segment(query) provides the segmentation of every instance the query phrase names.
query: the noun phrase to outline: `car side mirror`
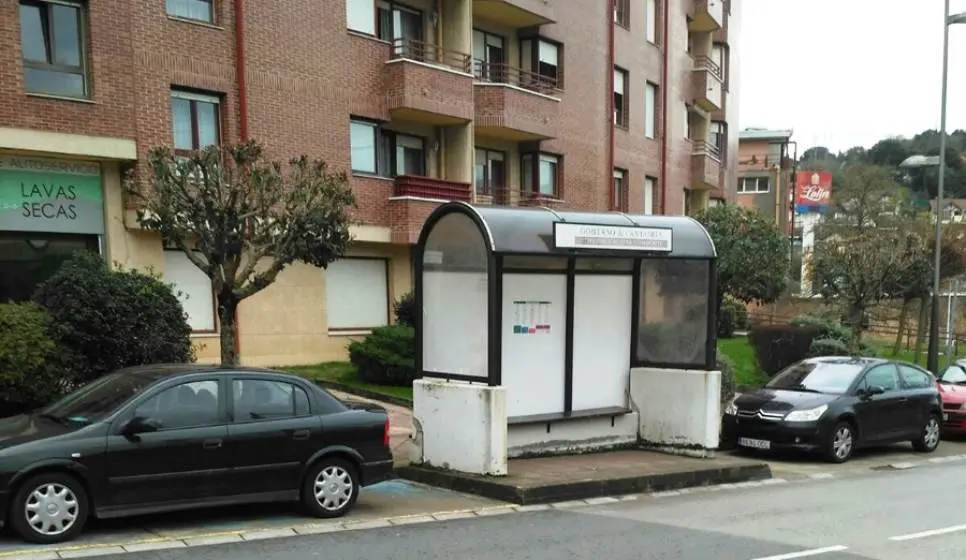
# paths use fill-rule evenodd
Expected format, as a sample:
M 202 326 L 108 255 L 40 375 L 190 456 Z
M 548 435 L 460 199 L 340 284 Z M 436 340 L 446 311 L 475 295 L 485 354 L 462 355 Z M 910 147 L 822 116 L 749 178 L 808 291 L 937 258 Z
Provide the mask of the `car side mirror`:
M 136 416 L 127 421 L 122 427 L 121 433 L 125 435 L 135 435 L 143 433 L 156 432 L 162 429 L 162 424 L 159 420 L 152 418 Z
M 868 393 L 870 396 L 883 394 L 885 391 L 884 387 L 880 386 L 873 386 L 869 388 Z

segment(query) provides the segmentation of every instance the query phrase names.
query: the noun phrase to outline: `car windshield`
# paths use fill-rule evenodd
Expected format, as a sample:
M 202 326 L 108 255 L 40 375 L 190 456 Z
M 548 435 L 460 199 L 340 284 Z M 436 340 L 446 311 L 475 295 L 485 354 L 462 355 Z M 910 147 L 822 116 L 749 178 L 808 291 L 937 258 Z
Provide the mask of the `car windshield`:
M 948 367 L 939 377 L 938 379 L 941 383 L 952 384 L 966 384 L 966 370 L 962 365 L 954 364 Z
M 41 411 L 43 416 L 62 422 L 90 423 L 107 416 L 154 381 L 154 377 L 134 374 L 127 372 L 116 372 L 104 376 L 70 393 Z
M 774 389 L 839 394 L 845 393 L 853 382 L 863 370 L 864 365 L 859 363 L 850 363 L 815 361 L 803 361 L 788 367 L 773 378 L 765 387 Z

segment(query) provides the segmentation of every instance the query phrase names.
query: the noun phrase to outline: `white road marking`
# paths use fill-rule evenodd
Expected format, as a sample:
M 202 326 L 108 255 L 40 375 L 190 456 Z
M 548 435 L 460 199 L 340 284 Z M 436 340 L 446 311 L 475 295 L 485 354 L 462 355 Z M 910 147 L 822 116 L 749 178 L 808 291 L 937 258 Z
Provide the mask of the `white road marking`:
M 828 553 L 844 551 L 848 549 L 848 546 L 837 545 L 827 547 L 808 550 L 765 557 L 751 559 L 754 560 L 789 560 L 810 557 Z
M 898 536 L 889 537 L 889 541 L 902 541 L 918 539 L 956 532 L 958 532 L 966 530 L 966 525 L 960 525 L 943 528 Z

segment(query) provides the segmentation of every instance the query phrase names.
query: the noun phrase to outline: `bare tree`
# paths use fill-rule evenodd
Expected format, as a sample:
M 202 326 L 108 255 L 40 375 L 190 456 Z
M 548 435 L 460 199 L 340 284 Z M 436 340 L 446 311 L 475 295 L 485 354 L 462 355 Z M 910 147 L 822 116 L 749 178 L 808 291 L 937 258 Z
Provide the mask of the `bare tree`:
M 238 303 L 271 285 L 282 270 L 294 262 L 303 262 L 323 268 L 343 255 L 350 240 L 350 210 L 355 204 L 345 173 L 332 173 L 323 161 L 301 156 L 291 160 L 287 166 L 266 159 L 261 143 L 251 142 L 221 147 L 212 146 L 185 156 L 177 155 L 168 147 L 159 147 L 149 151 L 146 182 L 140 184 L 133 175 L 127 177 L 128 192 L 140 202 L 139 219 L 142 226 L 159 233 L 162 238 L 184 252 L 188 259 L 211 279 L 216 298 L 220 331 L 221 361 L 226 364 L 236 364 L 235 328 Z

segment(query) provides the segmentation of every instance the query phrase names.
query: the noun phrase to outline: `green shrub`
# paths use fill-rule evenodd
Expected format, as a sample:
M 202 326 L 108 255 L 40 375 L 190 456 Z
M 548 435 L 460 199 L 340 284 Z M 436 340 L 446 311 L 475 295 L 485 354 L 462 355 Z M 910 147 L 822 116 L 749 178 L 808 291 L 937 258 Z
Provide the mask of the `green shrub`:
M 786 367 L 807 357 L 813 340 L 817 337 L 819 330 L 813 327 L 800 326 L 787 324 L 774 324 L 770 325 L 757 325 L 752 328 L 749 335 L 749 339 L 760 367 L 769 377 L 774 375 Z
M 808 354 L 809 357 L 832 356 L 850 355 L 847 344 L 841 340 L 830 338 L 816 338 L 811 344 Z
M 794 318 L 790 324 L 797 326 L 816 328 L 818 332 L 817 337 L 823 339 L 830 339 L 839 341 L 847 346 L 850 342 L 852 338 L 852 330 L 848 327 L 838 322 L 826 317 L 815 315 L 803 314 Z
M 718 319 L 718 329 L 717 334 L 719 338 L 732 338 L 736 330 L 746 330 L 748 327 L 748 316 L 747 307 L 741 302 L 727 296 L 722 302 Z
M 47 333 L 48 317 L 40 307 L 30 303 L 0 304 L 0 360 L 0 417 L 11 416 L 47 404 L 62 393 L 71 384 L 64 368 L 65 361 L 57 346 Z
M 397 324 L 407 326 L 415 326 L 415 300 L 412 291 L 400 297 L 394 304 L 394 313 Z
M 415 360 L 415 332 L 412 327 L 404 325 L 391 325 L 374 329 L 363 341 L 352 342 L 348 347 L 350 361 L 357 369 L 359 379 L 364 382 L 387 385 L 410 386 L 416 377 Z
M 155 277 L 133 271 L 112 271 L 98 255 L 79 253 L 66 262 L 56 273 L 40 286 L 34 296 L 34 301 L 45 309 L 50 319 L 48 331 L 54 343 L 71 355 L 71 372 L 78 382 L 87 382 L 118 368 L 153 363 L 180 363 L 193 361 L 195 356 L 190 339 L 191 330 L 182 307 L 170 286 Z

